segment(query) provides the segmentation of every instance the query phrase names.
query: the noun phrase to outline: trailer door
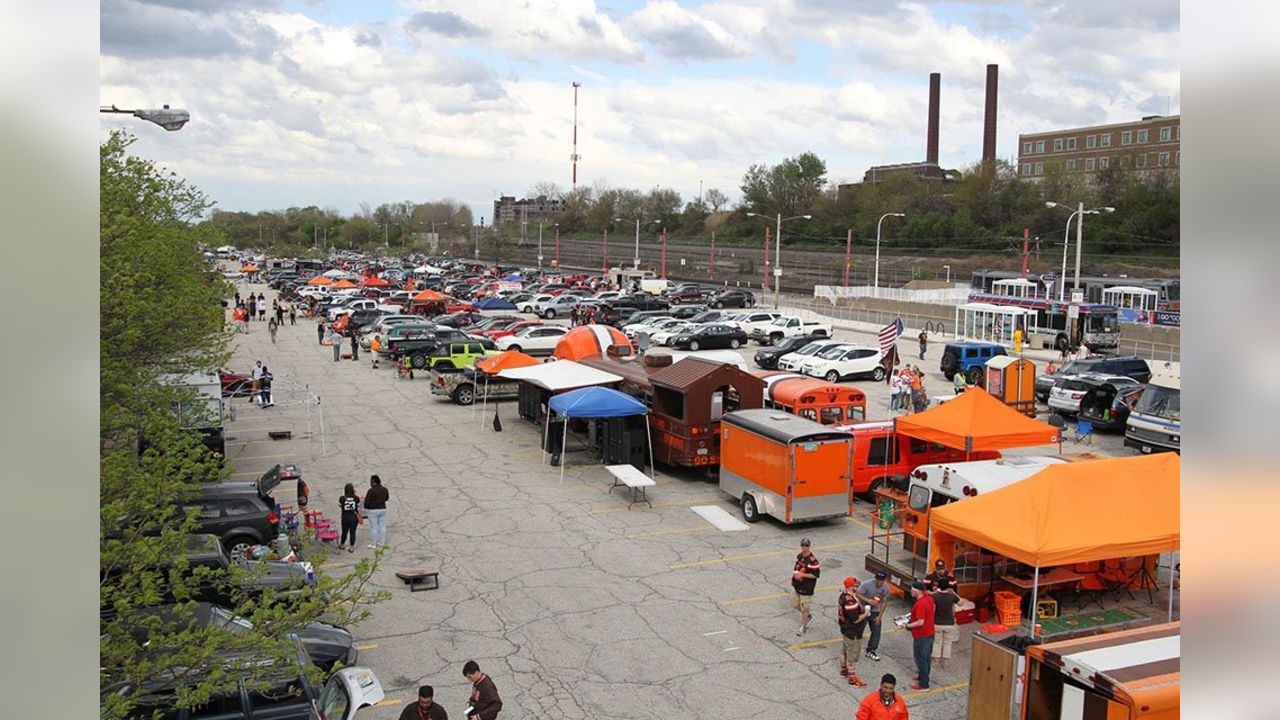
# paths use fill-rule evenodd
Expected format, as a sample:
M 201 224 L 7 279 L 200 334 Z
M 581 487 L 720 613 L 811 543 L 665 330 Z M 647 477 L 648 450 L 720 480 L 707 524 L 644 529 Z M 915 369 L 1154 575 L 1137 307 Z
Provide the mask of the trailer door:
M 851 486 L 850 459 L 850 438 L 836 438 L 822 441 L 799 442 L 792 446 L 792 470 L 791 485 L 789 489 L 790 507 L 797 510 L 793 519 L 842 513 L 846 512 Z

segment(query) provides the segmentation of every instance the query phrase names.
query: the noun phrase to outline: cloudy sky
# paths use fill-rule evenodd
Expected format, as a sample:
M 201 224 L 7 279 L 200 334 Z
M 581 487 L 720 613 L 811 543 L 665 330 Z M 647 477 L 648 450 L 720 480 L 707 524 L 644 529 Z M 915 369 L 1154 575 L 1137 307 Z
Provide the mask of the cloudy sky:
M 315 204 L 354 213 L 361 203 L 457 198 L 488 218 L 496 194 L 523 194 L 539 181 L 570 187 L 574 81 L 579 81 L 579 183 L 649 189 L 660 184 L 693 199 L 700 187 L 718 187 L 736 201 L 741 175 L 751 163 L 772 163 L 809 149 L 825 159 L 833 181 L 857 180 L 871 164 L 918 161 L 924 158 L 928 73 L 942 72 L 940 161 L 945 167 L 963 167 L 980 157 L 985 65 L 999 64 L 998 155 L 1013 159 L 1017 133 L 1119 121 L 1179 110 L 1179 9 L 1177 0 L 1055 0 L 944 2 L 861 0 L 101 0 L 101 103 L 133 108 L 168 104 L 191 111 L 191 124 L 174 134 L 124 116 L 102 115 L 103 131 L 127 126 L 140 138 L 134 149 L 193 180 L 225 209 L 249 211 Z

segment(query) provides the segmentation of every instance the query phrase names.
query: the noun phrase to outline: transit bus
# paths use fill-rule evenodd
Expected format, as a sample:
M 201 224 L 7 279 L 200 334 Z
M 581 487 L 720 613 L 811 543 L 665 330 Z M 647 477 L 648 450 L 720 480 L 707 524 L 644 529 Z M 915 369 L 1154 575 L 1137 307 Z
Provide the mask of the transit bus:
M 1163 452 L 1170 451 L 1180 453 L 1180 363 L 1166 362 L 1153 368 L 1152 377 L 1126 420 L 1125 445 L 1137 449 L 1143 453 Z
M 1035 311 L 1029 331 L 1049 336 L 1052 346 L 1060 351 L 1083 344 L 1093 351 L 1104 352 L 1116 349 L 1119 343 L 1119 310 L 1116 306 L 1085 302 L 1077 306 L 1078 322 L 1073 322 L 1071 316 L 1073 306 L 1067 302 L 1061 302 L 1045 295 L 1028 291 L 1029 284 L 1011 281 L 996 281 L 991 292 L 971 292 L 969 302 L 1018 307 Z

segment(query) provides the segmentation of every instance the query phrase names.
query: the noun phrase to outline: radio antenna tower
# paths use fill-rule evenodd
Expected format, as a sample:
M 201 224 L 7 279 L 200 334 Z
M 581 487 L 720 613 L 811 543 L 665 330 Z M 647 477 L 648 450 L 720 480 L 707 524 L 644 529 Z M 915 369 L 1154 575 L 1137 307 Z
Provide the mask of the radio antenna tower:
M 572 168 L 572 188 L 576 190 L 577 168 L 577 163 L 580 157 L 577 151 L 577 120 L 578 98 L 578 88 L 582 85 L 577 81 L 573 81 L 572 86 L 574 91 L 573 114 L 573 150 L 571 154 Z

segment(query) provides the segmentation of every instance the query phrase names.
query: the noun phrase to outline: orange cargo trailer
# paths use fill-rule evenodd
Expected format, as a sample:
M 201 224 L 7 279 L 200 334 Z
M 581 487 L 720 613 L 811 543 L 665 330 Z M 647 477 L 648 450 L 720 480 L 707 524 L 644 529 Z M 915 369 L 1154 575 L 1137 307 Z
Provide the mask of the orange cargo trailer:
M 721 455 L 720 488 L 738 500 L 745 520 L 755 523 L 763 512 L 788 523 L 849 515 L 852 509 L 851 467 L 853 438 L 850 432 L 833 428 L 775 409 L 754 409 L 727 413 L 721 420 Z

